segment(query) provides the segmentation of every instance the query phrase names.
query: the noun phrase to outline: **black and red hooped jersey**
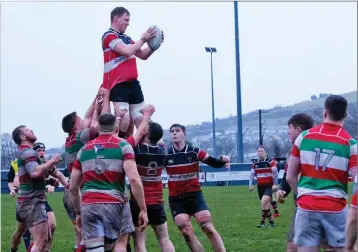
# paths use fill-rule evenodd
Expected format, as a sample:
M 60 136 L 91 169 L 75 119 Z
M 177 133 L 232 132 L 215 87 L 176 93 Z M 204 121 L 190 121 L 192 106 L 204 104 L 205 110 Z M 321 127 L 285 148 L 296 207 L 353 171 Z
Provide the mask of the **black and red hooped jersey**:
M 199 179 L 199 169 L 200 171 L 199 161 L 203 160 L 207 154 L 206 152 L 198 148 L 186 145 L 183 150 L 177 151 L 173 146 L 168 149 L 167 159 L 165 164 L 168 177 L 169 196 L 177 196 L 189 192 L 193 192 L 201 190 Z
M 257 183 L 258 185 L 262 185 L 273 184 L 273 175 L 272 168 L 276 166 L 277 162 L 274 158 L 270 157 L 266 157 L 263 160 L 255 159 L 252 160 L 252 169 L 254 169 L 256 178 L 257 178 Z

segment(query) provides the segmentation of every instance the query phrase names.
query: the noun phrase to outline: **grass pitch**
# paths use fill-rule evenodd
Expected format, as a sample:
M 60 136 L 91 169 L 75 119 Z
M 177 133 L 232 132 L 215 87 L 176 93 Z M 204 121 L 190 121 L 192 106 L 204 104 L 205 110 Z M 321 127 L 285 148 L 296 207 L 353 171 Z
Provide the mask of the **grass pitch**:
M 260 229 L 255 226 L 260 222 L 261 210 L 256 188 L 253 192 L 249 192 L 248 186 L 230 186 L 228 187 L 203 187 L 203 193 L 211 212 L 214 224 L 223 239 L 228 252 L 280 252 L 285 251 L 286 241 L 286 237 L 289 227 L 291 217 L 294 209 L 292 195 L 289 196 L 285 203 L 278 205 L 281 216 L 275 220 L 276 227 L 272 228 Z M 62 204 L 63 193 L 59 192 L 58 193 L 48 194 L 48 200 L 55 213 L 57 222 L 57 227 L 54 238 L 53 246 L 51 251 L 56 252 L 69 252 L 73 251 L 74 237 L 73 229 Z M 10 251 L 10 238 L 16 227 L 15 212 L 15 199 L 8 195 L 2 194 L 1 205 L 1 251 Z M 177 252 L 184 252 L 189 251 L 180 233 L 172 219 L 168 205 L 168 191 L 164 188 L 165 200 L 165 205 L 168 221 L 169 235 Z M 191 219 L 197 236 L 207 252 L 214 252 L 208 239 L 198 226 L 194 219 Z M 148 252 L 160 252 L 159 245 L 150 226 L 147 231 L 147 241 L 146 243 Z M 19 251 L 25 251 L 23 242 L 20 247 Z M 351 195 L 352 186 L 350 184 L 349 191 Z

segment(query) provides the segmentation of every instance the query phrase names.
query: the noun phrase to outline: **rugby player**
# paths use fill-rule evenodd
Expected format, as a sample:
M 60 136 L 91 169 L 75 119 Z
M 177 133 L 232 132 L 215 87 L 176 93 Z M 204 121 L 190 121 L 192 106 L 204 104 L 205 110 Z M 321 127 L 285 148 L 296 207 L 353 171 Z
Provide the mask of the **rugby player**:
M 347 115 L 347 110 L 348 102 L 344 97 L 337 95 L 331 95 L 325 100 L 324 107 L 324 123 L 302 132 L 297 138 L 293 146 L 288 164 L 286 180 L 290 185 L 293 192 L 297 193 L 297 206 L 295 230 L 294 242 L 297 246 L 299 251 L 311 252 L 312 251 L 319 251 L 319 246 L 324 236 L 328 243 L 336 252 L 344 251 L 345 241 L 345 229 L 347 213 L 347 201 L 348 171 L 350 170 L 353 177 L 356 177 L 357 165 L 357 142 L 346 131 L 343 127 L 344 121 Z M 298 181 L 298 175 L 301 173 L 300 179 Z
M 79 152 L 73 168 L 70 189 L 74 206 L 76 213 L 76 220 L 77 226 L 83 230 L 84 239 L 86 247 L 86 251 L 111 251 L 121 231 L 121 220 L 124 203 L 125 177 L 127 174 L 131 187 L 131 191 L 135 197 L 140 208 L 139 218 L 139 230 L 143 231 L 148 224 L 147 211 L 144 198 L 143 186 L 135 164 L 133 148 L 124 140 L 117 137 L 119 128 L 116 124 L 116 117 L 108 112 L 100 116 L 98 122 L 99 136 L 85 145 Z M 134 227 L 132 222 L 132 226 L 127 226 L 129 233 L 134 231 Z M 82 196 L 82 205 L 79 190 L 83 181 Z M 126 251 L 121 249 L 115 252 Z
M 346 252 L 355 252 L 358 250 L 355 247 L 357 240 L 357 189 L 357 175 L 355 176 L 354 185 L 352 199 L 347 219 L 346 230 L 346 242 L 345 249 L 346 247 Z
M 169 199 L 169 204 L 173 218 L 191 251 L 203 251 L 203 247 L 195 235 L 190 218 L 194 216 L 202 230 L 210 240 L 215 251 L 219 252 L 226 251 L 222 239 L 212 223 L 211 215 L 202 193 L 199 180 L 199 169 L 200 171 L 199 161 L 200 161 L 214 168 L 220 168 L 231 162 L 227 156 L 220 156 L 220 160 L 210 156 L 203 150 L 190 146 L 185 143 L 185 126 L 178 124 L 173 124 L 170 128 L 171 139 L 173 144 L 168 150 L 165 167 L 168 175 Z
M 56 219 L 53 211 L 46 198 L 45 204 L 45 208 L 47 213 L 48 221 L 48 226 L 51 233 L 48 242 L 45 247 L 45 251 L 50 251 L 51 247 L 52 247 L 53 237 L 54 233 L 56 229 Z M 66 178 L 61 172 L 56 169 L 50 176 L 50 174 L 46 174 L 46 183 L 53 191 L 55 185 L 56 187 L 59 181 L 63 186 L 67 187 L 68 183 Z M 33 147 L 33 148 L 37 153 L 42 163 L 46 163 L 46 157 L 45 159 L 46 149 L 44 144 L 40 142 L 36 142 Z M 30 248 L 31 250 L 31 245 Z
M 299 113 L 292 116 L 288 121 L 288 135 L 291 142 L 293 144 L 301 132 L 309 129 L 313 127 L 314 121 L 312 117 L 307 114 L 303 113 Z M 296 212 L 296 199 L 297 195 L 295 194 L 293 195 L 295 204 L 294 203 L 295 209 L 294 214 L 291 221 L 290 229 L 287 236 L 287 243 L 286 252 L 293 252 L 297 251 L 297 246 L 293 243 Z M 279 200 L 287 197 L 291 191 L 290 187 L 286 180 L 287 170 L 287 165 L 286 165 L 284 174 L 280 184 L 280 190 L 278 190 Z
M 147 128 L 146 133 L 140 144 L 137 144 L 133 137 L 130 137 L 126 140 L 133 146 L 137 168 L 143 184 L 146 204 L 149 222 L 155 233 L 162 252 L 175 252 L 174 247 L 169 238 L 167 223 L 167 219 L 164 207 L 162 178 L 161 176 L 164 166 L 167 152 L 165 146 L 159 142 L 162 138 L 163 134 L 163 130 L 160 124 L 154 122 L 148 123 L 150 116 L 145 109 L 144 117 L 141 125 L 147 120 Z M 140 210 L 139 206 L 132 194 L 131 197 L 130 204 L 133 220 L 136 230 L 134 238 L 135 250 L 137 252 L 146 252 L 145 239 L 146 235 L 145 231 L 141 232 L 139 231 L 138 226 L 139 226 L 137 217 Z
M 277 161 L 273 158 L 266 155 L 265 151 L 263 146 L 258 146 L 257 151 L 258 159 L 254 159 L 253 162 L 249 182 L 249 190 L 253 191 L 252 183 L 255 175 L 257 178 L 257 187 L 259 198 L 261 202 L 262 212 L 262 216 L 260 224 L 256 226 L 264 229 L 265 225 L 265 219 L 267 218 L 271 227 L 275 226 L 272 215 L 270 209 L 270 202 L 274 210 L 274 214 L 279 217 L 279 214 L 276 201 L 272 200 L 272 195 L 273 191 L 277 190 L 278 176 Z
M 62 128 L 65 133 L 68 133 L 65 144 L 66 164 L 69 175 L 69 181 L 71 177 L 72 168 L 78 152 L 87 142 L 98 136 L 98 132 L 96 126 L 98 114 L 100 109 L 108 109 L 109 92 L 101 87 L 98 93 L 87 111 L 83 120 L 78 116 L 76 112 L 73 112 L 65 116 L 62 120 Z M 67 187 L 64 193 L 63 203 L 68 216 L 72 222 L 75 233 L 75 240 L 74 251 L 84 251 L 84 246 L 81 233 L 78 230 L 76 226 L 76 217 L 72 202 L 70 195 L 69 188 Z
M 125 33 L 130 21 L 130 14 L 128 10 L 123 7 L 117 7 L 110 13 L 111 27 L 102 37 L 102 46 L 104 57 L 104 64 L 103 87 L 110 90 L 110 99 L 113 103 L 115 111 L 115 115 L 118 117 L 119 110 L 126 110 L 120 125 L 120 131 L 126 132 L 130 122 L 130 117 L 132 117 L 135 125 L 138 129 L 143 116 L 141 112 L 144 106 L 144 98 L 141 86 L 138 80 L 138 72 L 137 68 L 136 57 L 145 60 L 152 55 L 154 51 L 148 47 L 142 48 L 145 43 L 155 36 L 156 32 L 153 28 L 149 28 L 146 32 L 142 34 L 141 39 L 135 42 Z M 162 33 L 162 42 L 165 36 Z
M 28 228 L 34 240 L 34 244 L 29 252 L 50 251 L 45 249 L 45 247 L 51 234 L 48 228 L 48 221 L 45 204 L 45 193 L 46 189 L 45 174 L 53 174 L 57 171 L 55 166 L 61 159 L 59 155 L 55 155 L 47 162 L 43 164 L 38 155 L 32 148 L 37 139 L 33 131 L 24 125 L 20 125 L 13 130 L 12 135 L 14 141 L 19 147 L 19 152 L 17 156 L 19 177 L 20 186 L 19 195 L 17 199 L 17 205 L 16 209 L 18 217 L 18 229 L 24 230 Z M 11 246 L 11 251 L 17 251 L 19 248 Z
M 8 180 L 8 186 L 10 193 L 11 197 L 15 197 L 19 189 L 18 167 L 17 160 L 18 159 L 16 159 L 11 162 L 7 180 Z M 20 243 L 20 237 L 23 232 L 23 235 L 22 235 L 26 249 L 29 247 L 31 239 L 31 235 L 28 229 L 27 228 L 25 232 L 23 229 L 17 229 L 15 233 L 13 234 L 12 239 L 12 246 L 10 247 L 18 247 Z M 17 227 L 26 228 L 24 225 L 20 226 Z M 18 221 L 18 216 L 16 213 L 16 218 Z

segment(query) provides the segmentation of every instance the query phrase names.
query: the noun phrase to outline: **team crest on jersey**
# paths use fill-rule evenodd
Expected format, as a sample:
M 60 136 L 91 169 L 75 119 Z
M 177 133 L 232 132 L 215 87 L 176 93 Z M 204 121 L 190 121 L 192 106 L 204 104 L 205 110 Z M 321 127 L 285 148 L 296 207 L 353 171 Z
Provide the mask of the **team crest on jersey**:
M 98 151 L 98 150 L 102 150 L 103 148 L 103 146 L 98 144 L 96 144 L 95 146 L 94 144 L 94 148 L 96 155 Z

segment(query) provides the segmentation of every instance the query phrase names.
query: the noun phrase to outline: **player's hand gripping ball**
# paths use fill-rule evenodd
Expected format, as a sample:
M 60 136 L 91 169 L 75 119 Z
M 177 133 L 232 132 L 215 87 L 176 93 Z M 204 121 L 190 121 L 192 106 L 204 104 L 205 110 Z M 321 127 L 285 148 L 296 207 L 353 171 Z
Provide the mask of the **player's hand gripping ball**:
M 158 26 L 154 25 L 153 28 L 155 29 L 156 33 L 154 37 L 148 41 L 148 45 L 151 50 L 154 51 L 158 50 L 162 43 L 162 32 Z

